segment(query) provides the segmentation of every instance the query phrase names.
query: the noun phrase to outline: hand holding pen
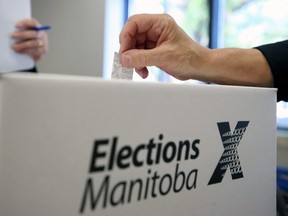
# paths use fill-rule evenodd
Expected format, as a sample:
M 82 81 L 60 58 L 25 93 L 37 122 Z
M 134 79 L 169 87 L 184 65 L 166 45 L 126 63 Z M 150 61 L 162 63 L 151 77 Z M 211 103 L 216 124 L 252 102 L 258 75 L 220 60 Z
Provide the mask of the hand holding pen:
M 19 21 L 16 25 L 16 31 L 12 33 L 11 37 L 17 41 L 12 45 L 12 49 L 16 52 L 20 54 L 27 54 L 32 56 L 35 61 L 39 61 L 42 57 L 48 50 L 48 37 L 46 31 L 50 29 L 50 26 L 41 26 L 37 20 L 33 18 L 29 19 L 24 19 Z

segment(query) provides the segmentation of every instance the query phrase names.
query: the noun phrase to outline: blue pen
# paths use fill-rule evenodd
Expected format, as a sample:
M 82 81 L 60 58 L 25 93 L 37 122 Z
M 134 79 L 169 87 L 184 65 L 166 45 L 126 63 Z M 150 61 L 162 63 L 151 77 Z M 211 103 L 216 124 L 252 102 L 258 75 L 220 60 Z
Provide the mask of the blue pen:
M 41 26 L 33 27 L 32 30 L 39 31 L 46 31 L 51 29 L 51 26 L 47 25 L 43 25 L 45 26 Z

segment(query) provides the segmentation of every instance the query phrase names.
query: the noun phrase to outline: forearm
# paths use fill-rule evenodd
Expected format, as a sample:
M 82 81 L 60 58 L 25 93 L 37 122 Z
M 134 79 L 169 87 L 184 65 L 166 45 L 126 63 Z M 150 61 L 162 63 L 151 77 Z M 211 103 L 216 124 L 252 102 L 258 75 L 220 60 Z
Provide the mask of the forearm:
M 271 70 L 267 61 L 263 55 L 259 50 L 255 49 L 224 48 L 220 49 L 210 50 L 210 56 L 208 60 L 201 69 L 197 75 L 198 77 L 197 79 L 218 84 L 241 85 L 250 86 L 273 87 L 273 76 Z

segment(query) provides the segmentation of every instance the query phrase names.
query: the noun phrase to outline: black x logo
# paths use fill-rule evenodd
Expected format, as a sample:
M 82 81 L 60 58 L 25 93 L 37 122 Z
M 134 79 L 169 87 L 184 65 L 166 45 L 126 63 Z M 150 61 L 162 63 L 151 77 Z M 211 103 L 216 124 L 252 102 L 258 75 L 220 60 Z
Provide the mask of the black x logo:
M 243 178 L 243 174 L 242 169 L 240 162 L 237 148 L 244 134 L 249 123 L 249 121 L 239 121 L 236 126 L 232 134 L 231 132 L 229 122 L 223 122 L 217 123 L 220 134 L 224 148 L 224 149 L 223 153 L 209 182 L 208 185 L 212 184 L 219 183 L 221 182 L 226 172 L 228 167 L 230 168 L 230 172 L 233 180 L 236 179 Z

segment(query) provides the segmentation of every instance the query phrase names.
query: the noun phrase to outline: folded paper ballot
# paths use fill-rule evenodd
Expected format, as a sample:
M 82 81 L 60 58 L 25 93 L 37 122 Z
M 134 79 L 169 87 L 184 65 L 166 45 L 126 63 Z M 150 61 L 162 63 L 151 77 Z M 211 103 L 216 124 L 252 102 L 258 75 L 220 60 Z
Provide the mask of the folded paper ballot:
M 15 53 L 11 48 L 12 44 L 16 42 L 15 40 L 11 39 L 11 35 L 15 30 L 15 25 L 18 21 L 22 19 L 31 17 L 31 4 L 30 0 L 1 0 L 0 15 L 0 24 L 1 28 L 0 33 L 0 73 L 3 72 L 17 71 L 31 68 L 34 66 L 34 62 L 32 58 L 28 55 L 20 54 Z
M 119 53 L 115 52 L 114 55 L 113 65 L 112 72 L 112 79 L 121 79 L 132 80 L 133 76 L 133 68 L 129 68 L 123 67 L 120 63 L 120 57 Z

